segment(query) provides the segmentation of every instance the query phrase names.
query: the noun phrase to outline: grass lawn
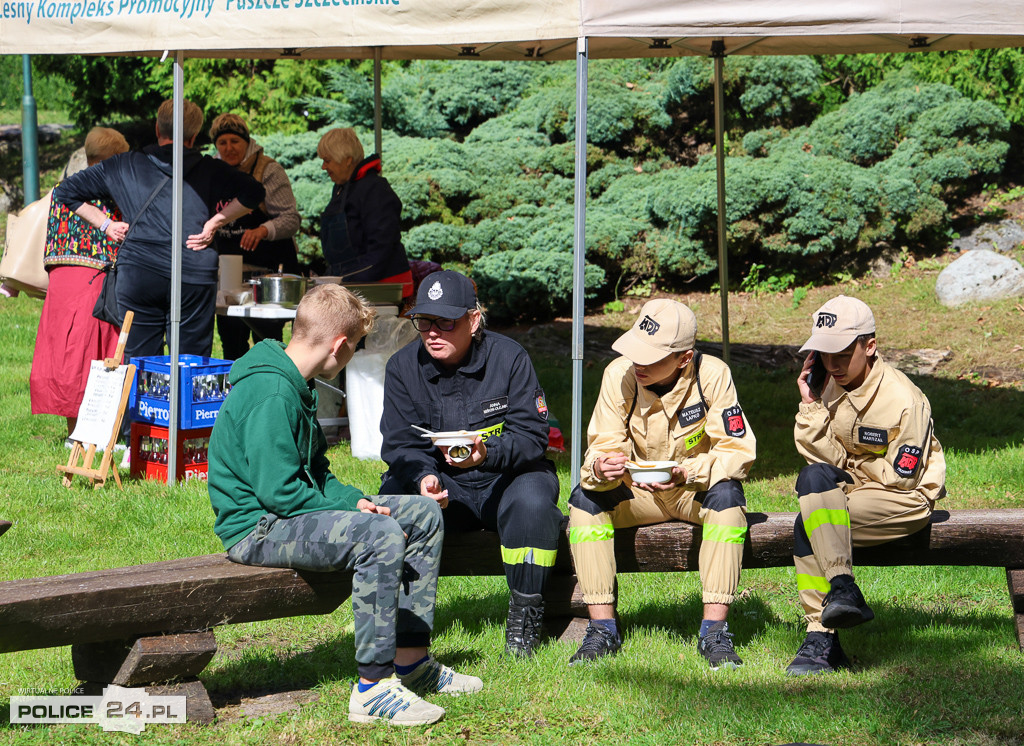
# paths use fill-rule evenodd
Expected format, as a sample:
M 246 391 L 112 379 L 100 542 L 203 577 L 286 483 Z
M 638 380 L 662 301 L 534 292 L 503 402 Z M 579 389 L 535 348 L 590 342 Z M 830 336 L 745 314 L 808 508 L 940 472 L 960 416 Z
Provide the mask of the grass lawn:
M 345 714 L 354 671 L 351 609 L 320 617 L 304 617 L 218 628 L 219 653 L 201 677 L 222 713 L 215 725 L 151 726 L 140 736 L 104 733 L 97 725 L 14 727 L 7 720 L 7 699 L 27 689 L 60 689 L 75 686 L 68 647 L 0 655 L 0 743 L 107 743 L 229 744 L 434 743 L 843 744 L 1024 744 L 1024 657 L 1017 645 L 1003 569 L 941 568 L 863 568 L 857 577 L 877 615 L 875 622 L 842 635 L 857 670 L 820 678 L 792 679 L 783 673 L 804 635 L 792 568 L 745 571 L 730 622 L 744 666 L 739 671 L 712 673 L 695 650 L 701 596 L 696 574 L 620 576 L 620 595 L 627 640 L 619 656 L 587 667 L 567 668 L 573 646 L 549 641 L 529 663 L 502 657 L 507 588 L 501 578 L 441 578 L 433 650 L 440 659 L 485 679 L 484 693 L 441 701 L 449 713 L 439 725 L 402 730 L 349 724 Z M 156 483 L 127 481 L 124 489 L 62 488 L 53 467 L 66 461 L 63 419 L 31 415 L 27 381 L 41 302 L 24 297 L 0 301 L 0 516 L 16 524 L 0 541 L 0 580 L 116 567 L 219 551 L 206 490 L 198 481 L 171 488 Z M 929 295 L 937 269 L 919 269 L 857 286 L 818 288 L 794 310 L 791 296 L 735 296 L 731 331 L 733 343 L 801 344 L 812 312 L 826 297 L 841 292 L 859 295 L 875 306 L 882 348 L 952 348 L 954 356 L 933 375 L 915 378 L 933 402 L 937 433 L 947 451 L 949 492 L 943 508 L 1020 507 L 1024 501 L 1024 397 L 1020 383 L 992 385 L 984 366 L 1024 369 L 1024 308 L 1012 302 L 955 310 L 940 308 Z M 796 510 L 792 486 L 801 463 L 792 445 L 792 424 L 797 402 L 793 371 L 734 366 L 738 390 L 758 442 L 759 458 L 746 489 L 752 511 Z M 551 407 L 569 436 L 571 376 L 565 323 L 513 330 L 531 349 Z M 588 318 L 584 411 L 588 418 L 611 338 L 634 318 L 628 313 Z M 237 705 L 244 698 L 296 690 L 311 691 L 317 698 L 299 709 L 262 717 L 246 717 Z M 330 451 L 334 471 L 344 480 L 372 493 L 383 464 L 353 460 L 345 442 Z M 703 339 L 716 340 L 717 296 L 693 294 L 685 299 L 697 309 Z M 569 490 L 569 458 L 557 455 L 563 505 Z

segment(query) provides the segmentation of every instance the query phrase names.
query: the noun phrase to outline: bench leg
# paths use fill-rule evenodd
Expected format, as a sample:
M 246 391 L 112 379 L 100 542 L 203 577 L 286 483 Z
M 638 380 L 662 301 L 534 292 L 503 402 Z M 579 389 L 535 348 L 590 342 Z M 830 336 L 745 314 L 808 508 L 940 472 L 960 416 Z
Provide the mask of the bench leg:
M 1024 652 L 1024 569 L 1015 569 L 1007 568 L 1007 578 L 1012 607 L 1014 615 L 1019 648 Z
M 545 594 L 545 626 L 550 636 L 555 637 L 561 642 L 579 643 L 583 640 L 589 620 L 589 610 L 583 599 L 577 577 L 573 575 L 554 575 L 549 578 Z
M 206 666 L 216 652 L 216 642 L 212 630 L 203 632 L 166 635 L 97 643 L 77 644 L 72 646 L 72 660 L 76 677 L 86 683 L 87 693 L 101 694 L 106 684 L 113 684 L 124 687 L 144 686 L 150 695 L 186 696 L 186 717 L 188 721 L 211 722 L 216 715 L 205 687 L 196 677 Z

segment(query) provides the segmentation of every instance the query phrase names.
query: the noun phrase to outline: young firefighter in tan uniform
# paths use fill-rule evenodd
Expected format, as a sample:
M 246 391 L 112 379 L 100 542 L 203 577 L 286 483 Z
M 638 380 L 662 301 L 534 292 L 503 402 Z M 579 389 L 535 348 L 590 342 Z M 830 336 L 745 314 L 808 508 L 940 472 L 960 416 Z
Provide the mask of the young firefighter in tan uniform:
M 570 660 L 571 664 L 618 652 L 622 642 L 615 615 L 615 580 L 614 529 L 680 519 L 704 527 L 698 561 L 705 609 L 697 648 L 714 669 L 741 665 L 725 620 L 740 578 L 743 544 L 747 529 L 745 496 L 741 484 L 755 458 L 756 442 L 740 407 L 729 368 L 723 361 L 695 352 L 696 318 L 684 304 L 661 298 L 645 304 L 636 323 L 611 346 L 622 355 L 607 366 L 590 424 L 580 482 L 570 497 L 570 548 L 591 619 L 582 645 Z M 650 484 L 633 483 L 626 468 L 626 461 L 677 461 L 669 482 Z
M 935 501 L 944 496 L 945 463 L 940 444 L 934 435 L 930 404 L 921 391 L 904 374 L 885 363 L 876 351 L 874 316 L 868 306 L 858 299 L 839 295 L 814 313 L 811 336 L 801 351 L 811 351 L 797 380 L 801 398 L 795 426 L 795 445 L 809 465 L 802 469 L 795 484 L 801 510 L 794 527 L 794 559 L 800 596 L 809 632 L 787 672 L 793 675 L 824 673 L 849 665 L 834 629 L 853 627 L 874 617 L 852 575 L 852 548 L 879 544 L 912 534 L 928 524 Z M 827 382 L 817 395 L 808 381 L 816 354 L 821 358 Z

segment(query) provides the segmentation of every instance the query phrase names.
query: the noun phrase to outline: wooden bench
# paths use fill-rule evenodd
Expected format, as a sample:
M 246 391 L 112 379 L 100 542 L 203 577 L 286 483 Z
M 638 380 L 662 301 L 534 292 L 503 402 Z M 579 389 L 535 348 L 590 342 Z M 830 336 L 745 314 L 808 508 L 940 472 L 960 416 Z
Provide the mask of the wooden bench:
M 217 652 L 213 627 L 292 616 L 330 613 L 347 599 L 351 591 L 351 573 L 312 573 L 237 565 L 218 554 L 116 569 L 0 583 L 0 653 L 70 645 L 75 675 L 97 694 L 105 684 L 146 687 L 154 694 L 185 694 L 188 720 L 210 721 L 215 713 L 198 675 Z M 1018 642 L 1024 651 L 1024 510 L 938 510 L 927 528 L 912 536 L 877 547 L 854 550 L 854 565 L 895 566 L 989 566 L 1006 568 Z M 696 569 L 701 533 L 697 526 L 674 522 L 616 531 L 616 552 L 619 572 L 676 572 Z M 784 567 L 792 565 L 792 527 L 796 513 L 749 513 L 743 564 L 745 569 Z M 496 535 L 488 531 L 447 536 L 440 574 L 449 576 L 504 575 Z M 586 612 L 574 575 L 567 540 L 563 539 L 547 594 L 547 615 L 556 619 L 578 618 L 569 628 L 578 631 Z

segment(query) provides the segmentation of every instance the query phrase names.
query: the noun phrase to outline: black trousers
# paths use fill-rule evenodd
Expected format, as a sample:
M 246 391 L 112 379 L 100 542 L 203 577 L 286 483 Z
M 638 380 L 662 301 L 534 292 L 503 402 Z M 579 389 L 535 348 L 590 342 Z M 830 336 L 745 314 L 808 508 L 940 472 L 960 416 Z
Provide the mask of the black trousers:
M 163 355 L 165 340 L 170 340 L 171 286 L 170 279 L 136 265 L 119 266 L 117 284 L 118 302 L 122 312 L 133 311 L 134 317 L 125 348 L 125 358 Z M 181 320 L 179 328 L 179 353 L 210 357 L 212 349 L 216 296 L 216 285 L 181 283 Z
M 541 594 L 554 564 L 563 514 L 557 507 L 559 484 L 553 464 L 545 458 L 518 472 L 495 475 L 493 479 L 476 480 L 456 479 L 446 474 L 441 475 L 442 487 L 448 490 L 449 504 L 443 511 L 445 531 L 460 532 L 484 529 L 498 531 L 506 577 L 510 588 L 524 594 Z M 385 473 L 380 494 L 399 494 L 418 493 L 419 485 L 407 485 Z

